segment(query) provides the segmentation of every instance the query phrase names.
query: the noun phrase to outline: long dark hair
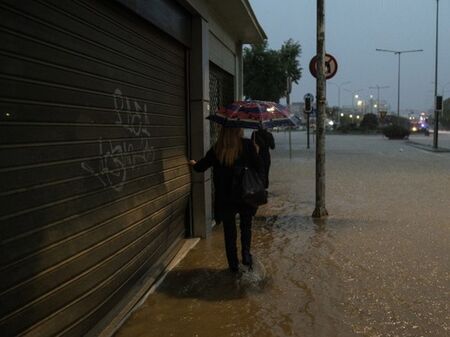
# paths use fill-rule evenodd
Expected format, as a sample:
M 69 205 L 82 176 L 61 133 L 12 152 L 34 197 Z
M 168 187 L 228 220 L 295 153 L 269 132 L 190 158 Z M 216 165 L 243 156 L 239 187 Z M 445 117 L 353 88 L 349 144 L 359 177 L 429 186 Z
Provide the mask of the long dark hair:
M 242 148 L 243 128 L 228 128 L 222 127 L 217 141 L 214 148 L 217 158 L 221 164 L 230 167 L 234 164 L 235 161 L 242 152 Z

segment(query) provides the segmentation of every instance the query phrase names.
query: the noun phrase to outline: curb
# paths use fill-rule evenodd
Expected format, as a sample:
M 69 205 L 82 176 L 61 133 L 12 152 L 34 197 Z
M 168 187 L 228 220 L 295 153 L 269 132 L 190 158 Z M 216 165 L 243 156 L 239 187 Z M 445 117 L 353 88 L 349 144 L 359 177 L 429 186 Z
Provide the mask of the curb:
M 444 153 L 450 153 L 450 149 L 446 148 L 438 148 L 436 149 L 431 146 L 432 145 L 427 145 L 409 140 L 405 142 L 407 145 L 431 152 Z

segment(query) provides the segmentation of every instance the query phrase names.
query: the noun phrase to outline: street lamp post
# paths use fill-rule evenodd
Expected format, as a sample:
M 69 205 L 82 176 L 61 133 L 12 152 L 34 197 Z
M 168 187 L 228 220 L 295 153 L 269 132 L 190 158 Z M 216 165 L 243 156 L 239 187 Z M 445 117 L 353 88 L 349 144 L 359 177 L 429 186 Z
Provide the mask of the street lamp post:
M 404 50 L 400 51 L 394 50 L 378 49 L 377 47 L 376 51 L 393 53 L 398 55 L 398 86 L 397 105 L 397 115 L 399 118 L 400 104 L 400 78 L 401 60 L 401 54 L 405 53 L 422 52 L 423 50 L 424 49 L 412 50 Z
M 438 77 L 438 34 L 439 12 L 439 0 L 436 0 L 436 34 L 436 39 L 435 62 L 435 75 L 434 102 L 434 121 L 433 144 L 433 148 L 437 149 L 438 145 L 438 139 L 439 117 L 439 112 L 436 108 L 437 95 Z
M 338 89 L 338 104 L 339 110 L 341 107 L 341 87 L 343 86 L 352 83 L 349 81 L 347 81 L 339 84 L 332 82 L 327 82 L 330 84 L 335 85 Z

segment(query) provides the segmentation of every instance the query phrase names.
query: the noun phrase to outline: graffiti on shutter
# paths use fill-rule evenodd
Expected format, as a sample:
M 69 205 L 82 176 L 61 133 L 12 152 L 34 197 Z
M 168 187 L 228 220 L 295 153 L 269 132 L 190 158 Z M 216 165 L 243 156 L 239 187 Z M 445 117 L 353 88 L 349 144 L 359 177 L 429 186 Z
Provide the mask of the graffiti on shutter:
M 154 147 L 150 145 L 151 143 L 151 135 L 148 127 L 150 124 L 147 112 L 147 104 L 142 105 L 137 101 L 123 95 L 121 90 L 117 88 L 112 95 L 116 114 L 116 124 L 126 129 L 129 133 L 133 141 L 128 140 L 117 142 L 110 140 L 98 139 L 98 149 L 99 159 L 97 167 L 93 167 L 89 162 L 81 162 L 81 167 L 89 173 L 97 177 L 102 184 L 106 187 L 110 186 L 116 191 L 121 191 L 125 183 L 130 172 L 136 168 L 139 164 L 148 164 L 154 161 L 155 157 Z M 135 150 L 136 138 L 138 139 L 138 145 Z

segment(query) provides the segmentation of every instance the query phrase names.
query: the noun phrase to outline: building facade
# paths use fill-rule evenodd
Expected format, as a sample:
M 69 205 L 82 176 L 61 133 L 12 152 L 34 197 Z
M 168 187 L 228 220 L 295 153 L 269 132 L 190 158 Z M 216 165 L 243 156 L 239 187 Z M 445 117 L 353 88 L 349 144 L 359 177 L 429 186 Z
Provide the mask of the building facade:
M 26 1 L 0 0 L 1 15 L 0 84 L 0 199 L 0 250 L 0 336 L 63 336 L 104 335 L 123 319 L 154 282 L 176 253 L 186 236 L 206 237 L 211 227 L 211 184 L 210 173 L 192 175 L 186 160 L 201 157 L 210 146 L 211 132 L 206 116 L 219 105 L 242 96 L 242 44 L 264 41 L 265 36 L 246 0 L 215 1 L 173 0 L 62 0 L 40 0 Z

